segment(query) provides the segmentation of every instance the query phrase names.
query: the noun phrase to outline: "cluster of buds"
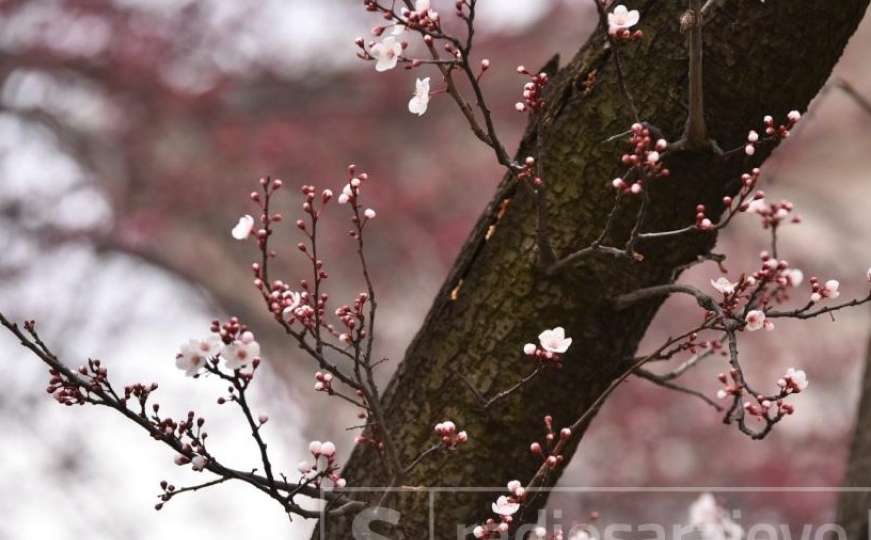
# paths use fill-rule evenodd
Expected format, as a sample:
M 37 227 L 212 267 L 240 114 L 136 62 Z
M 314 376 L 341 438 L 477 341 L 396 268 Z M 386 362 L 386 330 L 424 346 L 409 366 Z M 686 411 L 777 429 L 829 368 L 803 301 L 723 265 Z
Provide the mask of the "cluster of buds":
M 810 278 L 809 282 L 812 289 L 812 293 L 809 301 L 813 303 L 819 302 L 824 299 L 837 299 L 840 295 L 839 288 L 840 282 L 834 279 L 821 283 L 816 276 Z
M 801 217 L 797 215 L 792 215 L 795 206 L 789 200 L 784 200 L 772 203 L 768 203 L 764 198 L 764 193 L 758 192 L 756 197 L 748 205 L 746 211 L 757 214 L 762 218 L 763 229 L 775 228 L 783 222 L 787 220 L 792 223 L 801 223 Z
M 359 194 L 362 185 L 368 178 L 368 173 L 363 172 L 358 175 L 356 174 L 356 165 L 352 164 L 348 166 L 349 181 L 343 188 L 341 193 L 338 198 L 338 202 L 343 205 L 351 202 L 355 202 Z
M 564 462 L 564 457 L 560 452 L 564 444 L 572 435 L 571 429 L 567 428 L 562 428 L 557 435 L 553 429 L 553 420 L 549 415 L 544 417 L 544 421 L 546 428 L 545 444 L 543 445 L 536 441 L 530 445 L 531 454 L 541 457 L 548 468 L 554 469 Z
M 796 110 L 792 110 L 787 115 L 787 122 L 778 126 L 775 126 L 773 116 L 767 115 L 762 119 L 765 126 L 765 131 L 766 135 L 780 139 L 784 139 L 790 136 L 790 131 L 797 123 L 801 118 L 801 113 Z
M 758 145 L 766 141 L 777 141 L 785 139 L 790 136 L 790 131 L 801 118 L 801 114 L 796 109 L 788 113 L 786 123 L 775 126 L 774 120 L 772 116 L 766 115 L 763 119 L 765 138 L 761 138 L 759 133 L 754 130 L 749 130 L 746 140 L 744 151 L 746 155 L 752 156 L 756 153 Z
M 259 181 L 262 192 L 255 191 L 250 193 L 250 199 L 257 204 L 260 211 L 260 227 L 254 232 L 255 220 L 249 215 L 242 216 L 232 231 L 232 236 L 238 240 L 244 240 L 250 237 L 253 231 L 259 248 L 265 252 L 267 248 L 268 239 L 272 232 L 271 225 L 282 221 L 283 217 L 280 213 L 272 213 L 269 207 L 271 198 L 277 190 L 282 189 L 283 181 L 279 179 L 272 179 L 268 177 L 261 177 Z M 274 256 L 274 252 L 269 255 Z
M 233 316 L 224 323 L 218 320 L 214 320 L 211 322 L 210 329 L 211 332 L 217 334 L 221 341 L 225 344 L 229 344 L 238 339 L 244 332 L 248 331 L 247 325 L 241 323 L 238 317 Z
M 299 483 L 311 483 L 319 487 L 323 478 L 329 478 L 335 487 L 340 488 L 346 487 L 347 481 L 339 475 L 340 467 L 336 460 L 336 447 L 333 442 L 327 441 L 323 442 L 317 441 L 312 441 L 309 446 L 309 450 L 314 458 L 314 464 L 307 461 L 301 461 L 298 465 L 298 469 L 302 476 Z
M 369 297 L 367 292 L 360 292 L 352 305 L 343 305 L 336 309 L 335 314 L 340 320 L 347 331 L 339 335 L 339 340 L 347 344 L 352 344 L 362 339 L 366 336 L 364 307 Z
M 76 371 L 86 383 L 84 392 L 79 381 L 70 380 L 61 372 L 53 368 L 49 370 L 50 378 L 46 390 L 58 403 L 66 405 L 83 404 L 87 402 L 86 390 L 90 389 L 94 390 L 108 384 L 108 372 L 99 360 L 89 359 L 87 365 L 81 367 Z
M 329 373 L 325 373 L 318 370 L 315 374 L 316 381 L 314 387 L 315 391 L 321 392 L 325 392 L 329 394 L 333 393 L 332 385 L 333 375 Z
M 145 405 L 153 392 L 157 390 L 159 384 L 155 383 L 146 384 L 140 383 L 124 386 L 124 400 L 125 402 L 133 398 L 137 400 L 142 408 L 144 409 Z
M 543 184 L 542 179 L 536 175 L 536 161 L 534 157 L 528 155 L 521 165 L 515 167 L 515 176 L 520 181 L 529 180 L 534 188 L 540 188 Z
M 436 424 L 433 431 L 439 436 L 442 444 L 448 448 L 454 448 L 468 441 L 468 435 L 466 431 L 461 431 L 457 432 L 457 428 L 453 421 L 449 420 Z
M 750 287 L 760 283 L 760 295 L 758 299 L 758 304 L 764 306 L 769 304 L 772 299 L 778 302 L 783 302 L 789 298 L 784 292 L 789 288 L 796 288 L 804 281 L 804 274 L 800 269 L 792 267 L 788 261 L 775 258 L 767 251 L 761 251 L 760 256 L 761 268 L 745 279 Z M 770 291 L 764 288 L 765 283 L 775 285 L 774 291 Z
M 612 186 L 623 193 L 636 195 L 642 192 L 645 182 L 656 178 L 669 176 L 670 172 L 661 162 L 662 153 L 667 150 L 667 141 L 663 139 L 653 140 L 650 129 L 640 123 L 636 123 L 631 126 L 629 142 L 632 147 L 632 151 L 622 155 L 621 162 L 629 168 L 622 177 L 615 178 L 612 182 Z
M 761 396 L 757 396 L 757 403 L 745 402 L 742 407 L 746 413 L 751 416 L 763 419 L 771 420 L 780 418 L 787 415 L 793 414 L 795 409 L 791 404 L 786 403 L 781 399 L 772 400 Z
M 438 31 L 440 27 L 440 17 L 438 12 L 431 8 L 431 0 L 416 0 L 413 10 L 403 7 L 400 13 L 406 27 L 414 29 L 421 29 L 431 31 Z
M 760 174 L 760 169 L 754 167 L 751 172 L 742 174 L 741 179 L 741 187 L 737 199 L 738 203 L 736 208 L 732 208 L 736 199 L 730 196 L 723 197 L 723 206 L 728 209 L 729 218 L 737 211 L 747 212 L 754 200 L 764 198 L 764 193 L 760 191 L 754 192 L 755 187 L 758 182 Z M 697 228 L 704 230 L 713 230 L 716 226 L 706 214 L 706 207 L 701 204 L 696 207 L 695 223 Z
M 706 212 L 706 206 L 702 204 L 698 204 L 696 207 L 695 226 L 699 229 L 705 231 L 711 230 L 715 227 L 711 219 L 707 217 Z
M 738 396 L 742 394 L 744 387 L 737 369 L 731 369 L 728 374 L 723 373 L 718 374 L 717 378 L 724 387 L 717 391 L 717 397 L 720 399 L 725 399 L 731 396 Z
M 543 72 L 534 75 L 521 65 L 516 68 L 517 73 L 528 76 L 530 80 L 524 84 L 522 93 L 523 101 L 515 103 L 515 109 L 519 112 L 529 111 L 534 113 L 542 109 L 545 103 L 543 100 L 543 90 L 549 80 L 548 75 Z

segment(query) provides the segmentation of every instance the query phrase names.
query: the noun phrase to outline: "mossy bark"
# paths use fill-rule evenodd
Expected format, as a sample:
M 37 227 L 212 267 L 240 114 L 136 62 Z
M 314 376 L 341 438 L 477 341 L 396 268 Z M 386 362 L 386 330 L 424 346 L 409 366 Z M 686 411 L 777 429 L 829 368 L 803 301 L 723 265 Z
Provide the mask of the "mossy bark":
M 406 463 L 434 441 L 432 425 L 449 418 L 468 431 L 471 441 L 448 458 L 426 460 L 403 481 L 406 486 L 504 486 L 509 479 L 529 479 L 540 463 L 528 450 L 529 443 L 543 436 L 542 417 L 550 413 L 559 427 L 570 423 L 626 368 L 660 303 L 653 301 L 618 314 L 612 308 L 613 297 L 642 287 L 673 282 L 683 265 L 710 251 L 716 238 L 711 234 L 693 233 L 677 239 L 640 242 L 641 262 L 595 254 L 556 277 L 546 277 L 537 267 L 535 203 L 529 191 L 505 180 L 477 223 L 386 391 L 387 421 Z M 704 85 L 709 133 L 724 149 L 742 145 L 749 129 L 758 128 L 765 113 L 782 120 L 790 109 L 804 109 L 825 82 L 864 13 L 869 0 L 843 0 L 836 5 L 824 0 L 727 0 L 715 9 L 704 31 Z M 621 174 L 621 143 L 602 141 L 627 130 L 633 120 L 618 87 L 614 65 L 603 34 L 598 31 L 553 78 L 547 92 L 546 129 L 530 128 L 517 156 L 535 155 L 535 138 L 541 137 L 550 237 L 559 255 L 587 245 L 601 232 L 615 197 L 609 180 Z M 621 46 L 628 85 L 643 120 L 657 126 L 670 141 L 679 138 L 686 117 L 687 53 L 679 22 L 684 2 L 649 0 L 641 5 L 644 39 Z M 736 192 L 740 174 L 752 164 L 740 153 L 731 159 L 692 153 L 673 154 L 665 162 L 673 174 L 650 185 L 652 203 L 644 231 L 678 229 L 693 222 L 696 204 L 704 203 L 713 217 L 722 210 L 722 197 Z M 460 374 L 486 395 L 504 389 L 533 367 L 520 350 L 543 329 L 563 325 L 574 342 L 561 370 L 550 370 L 521 392 L 484 413 L 459 378 Z M 437 538 L 457 538 L 457 525 L 478 523 L 487 517 L 494 493 L 437 494 L 435 526 Z M 424 538 L 429 530 L 428 495 L 408 493 L 387 498 L 387 505 L 401 512 L 401 524 L 389 534 L 396 537 Z M 373 449 L 358 446 L 344 471 L 350 486 L 383 486 L 389 482 Z M 638 202 L 623 204 L 609 244 L 622 246 L 633 224 Z M 316 532 L 330 538 L 350 538 L 349 520 L 341 520 Z M 586 93 L 581 85 L 595 70 L 595 85 Z M 753 163 L 762 161 L 768 152 L 760 150 Z M 539 497 L 532 505 L 544 505 L 546 497 Z M 496 218 L 504 204 L 508 207 L 501 219 Z

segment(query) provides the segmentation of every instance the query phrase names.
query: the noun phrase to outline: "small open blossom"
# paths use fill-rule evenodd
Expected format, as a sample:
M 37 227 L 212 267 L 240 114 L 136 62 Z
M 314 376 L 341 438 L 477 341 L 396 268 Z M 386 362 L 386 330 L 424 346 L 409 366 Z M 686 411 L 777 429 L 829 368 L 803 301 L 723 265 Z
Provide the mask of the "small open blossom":
M 789 368 L 783 378 L 778 380 L 778 386 L 779 386 L 789 393 L 798 393 L 806 389 L 809 383 L 806 373 L 802 370 L 797 370 L 793 368 Z
M 371 208 L 367 208 L 364 212 L 364 216 L 368 219 L 374 219 L 377 215 L 375 211 Z
M 746 329 L 751 332 L 759 330 L 763 328 L 765 324 L 766 320 L 764 312 L 757 310 L 753 310 L 748 312 L 745 318 L 746 324 Z
M 608 14 L 609 33 L 614 34 L 621 30 L 627 30 L 638 23 L 640 19 L 640 15 L 638 10 L 629 10 L 622 4 L 615 7 L 612 13 Z
M 244 215 L 239 220 L 236 226 L 234 226 L 231 232 L 233 238 L 237 240 L 246 240 L 250 235 L 255 223 L 254 218 L 250 215 Z
M 720 277 L 716 280 L 711 279 L 711 284 L 714 289 L 721 293 L 725 295 L 734 293 L 737 283 L 730 282 L 726 277 Z
M 180 351 L 176 358 L 176 366 L 180 369 L 184 371 L 187 376 L 191 376 L 196 375 L 208 359 L 218 354 L 219 350 L 219 341 L 215 336 L 204 340 L 193 339 L 181 346 Z
M 689 524 L 698 529 L 703 540 L 739 540 L 744 537 L 744 532 L 741 526 L 730 518 L 727 511 L 719 506 L 711 493 L 704 493 L 689 507 Z
M 403 49 L 401 42 L 397 41 L 394 36 L 388 36 L 382 41 L 374 44 L 371 48 L 371 53 L 376 59 L 375 71 L 382 72 L 395 68 Z
M 492 503 L 492 511 L 501 516 L 511 516 L 519 510 L 521 504 L 511 501 L 507 496 L 499 496 L 496 502 Z
M 539 340 L 542 348 L 548 352 L 561 354 L 566 352 L 572 343 L 572 338 L 566 338 L 564 328 L 560 327 L 557 327 L 552 329 L 543 331 L 539 336 Z
M 259 358 L 260 352 L 260 347 L 258 342 L 253 339 L 253 336 L 248 336 L 246 332 L 241 339 L 235 340 L 229 344 L 225 345 L 221 351 L 221 355 L 225 362 L 227 368 L 233 370 L 239 369 L 247 365 L 251 365 L 255 358 Z
M 427 110 L 430 97 L 430 77 L 416 80 L 415 91 L 413 96 L 408 103 L 408 111 L 421 117 Z

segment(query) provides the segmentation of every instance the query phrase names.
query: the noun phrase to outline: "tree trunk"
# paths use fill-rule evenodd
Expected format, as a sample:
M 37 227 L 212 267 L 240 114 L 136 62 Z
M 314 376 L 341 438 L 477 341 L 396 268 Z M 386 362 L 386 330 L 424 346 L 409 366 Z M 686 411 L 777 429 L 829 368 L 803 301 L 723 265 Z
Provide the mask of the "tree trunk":
M 529 190 L 505 180 L 477 223 L 386 391 L 387 420 L 405 464 L 434 442 L 433 424 L 450 418 L 469 433 L 470 441 L 449 457 L 426 460 L 403 481 L 408 486 L 475 486 L 501 488 L 511 479 L 529 480 L 541 462 L 529 453 L 529 443 L 544 437 L 542 418 L 550 413 L 557 428 L 572 423 L 626 368 L 661 302 L 655 300 L 618 314 L 611 305 L 615 296 L 643 287 L 673 282 L 683 265 L 710 251 L 716 238 L 710 233 L 693 233 L 677 239 L 644 241 L 636 249 L 645 257 L 639 262 L 602 254 L 590 256 L 558 276 L 548 278 L 537 269 L 536 208 Z M 709 133 L 726 149 L 742 145 L 749 129 L 759 129 L 765 113 L 782 120 L 790 109 L 804 109 L 824 83 L 867 8 L 868 0 L 844 0 L 836 6 L 820 0 L 725 0 L 704 28 L 704 85 Z M 621 174 L 621 143 L 603 141 L 628 129 L 633 120 L 618 87 L 614 65 L 601 30 L 582 47 L 570 64 L 553 77 L 547 92 L 547 130 L 531 127 L 516 156 L 536 155 L 534 141 L 541 136 L 549 233 L 558 255 L 587 245 L 601 233 L 615 197 L 609 180 Z M 679 139 L 686 115 L 687 53 L 679 22 L 684 2 L 649 0 L 641 7 L 644 39 L 621 46 L 627 83 L 644 120 L 658 127 L 670 141 Z M 704 203 L 714 218 L 722 211 L 722 197 L 737 191 L 740 174 L 752 165 L 741 152 L 728 159 L 686 152 L 669 156 L 665 163 L 673 174 L 650 185 L 652 202 L 644 231 L 676 229 L 693 223 L 696 204 Z M 544 329 L 562 325 L 574 341 L 561 370 L 549 370 L 521 392 L 484 413 L 460 378 L 460 374 L 486 396 L 508 387 L 535 367 L 520 351 Z M 457 525 L 483 522 L 498 492 L 436 495 L 435 538 L 458 538 Z M 429 529 L 428 495 L 405 493 L 389 497 L 386 505 L 402 513 L 396 537 L 423 538 Z M 373 449 L 361 446 L 354 450 L 344 473 L 351 486 L 383 486 L 389 483 Z M 635 220 L 637 201 L 623 203 L 608 245 L 623 246 Z M 315 532 L 330 538 L 351 538 L 348 519 Z M 594 77 L 593 89 L 586 94 L 580 83 Z M 759 164 L 768 154 L 760 150 L 752 164 Z M 539 497 L 531 505 L 541 507 L 547 498 Z M 570 459 L 578 438 L 565 454 Z M 559 471 L 546 481 L 552 486 Z
M 871 339 L 869 339 L 862 382 L 861 395 L 856 416 L 855 430 L 845 477 L 843 484 L 845 488 L 863 488 L 871 485 L 871 431 L 867 427 L 871 420 Z M 871 512 L 871 491 L 861 491 L 854 492 L 844 492 L 839 496 L 836 523 L 845 528 L 848 538 L 869 538 L 869 516 Z

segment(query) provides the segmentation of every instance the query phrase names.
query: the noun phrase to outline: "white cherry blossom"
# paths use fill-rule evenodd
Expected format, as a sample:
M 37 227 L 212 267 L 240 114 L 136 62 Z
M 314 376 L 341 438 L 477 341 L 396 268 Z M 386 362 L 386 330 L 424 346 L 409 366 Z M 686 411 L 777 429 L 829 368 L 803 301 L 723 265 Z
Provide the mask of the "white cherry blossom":
M 492 503 L 492 511 L 501 516 L 511 516 L 519 510 L 520 504 L 512 501 L 507 496 L 500 496 L 496 502 Z
M 765 325 L 766 320 L 764 312 L 757 310 L 753 310 L 748 312 L 745 318 L 746 324 L 746 329 L 751 332 L 756 331 L 762 329 Z
M 640 19 L 640 15 L 638 10 L 628 10 L 625 5 L 620 4 L 614 8 L 613 12 L 608 14 L 609 33 L 614 34 L 619 31 L 625 29 L 627 30 L 638 23 Z
M 255 358 L 259 358 L 260 352 L 260 347 L 258 342 L 252 339 L 248 339 L 243 335 L 242 339 L 236 340 L 224 346 L 220 354 L 224 360 L 226 367 L 231 370 L 236 370 L 252 363 Z
M 395 68 L 403 49 L 402 44 L 394 36 L 388 36 L 383 41 L 373 44 L 370 50 L 372 55 L 376 60 L 375 71 L 382 72 Z
M 539 336 L 539 340 L 542 348 L 546 351 L 553 353 L 557 353 L 561 354 L 566 352 L 572 343 L 572 338 L 566 338 L 564 328 L 560 327 L 557 327 L 552 329 L 543 331 Z
M 726 278 L 721 276 L 716 280 L 711 279 L 711 284 L 713 288 L 724 295 L 729 294 L 733 294 L 738 283 L 732 283 Z
M 243 215 L 233 228 L 231 232 L 232 237 L 237 240 L 246 240 L 250 235 L 255 223 L 254 218 L 250 215 Z
M 430 77 L 416 80 L 415 91 L 413 96 L 408 103 L 408 111 L 421 117 L 427 110 L 430 97 Z
M 179 353 L 176 357 L 176 366 L 180 369 L 184 371 L 187 376 L 191 376 L 196 375 L 208 359 L 218 354 L 219 350 L 219 340 L 215 337 L 211 337 L 204 340 L 192 339 L 187 343 L 182 345 Z

